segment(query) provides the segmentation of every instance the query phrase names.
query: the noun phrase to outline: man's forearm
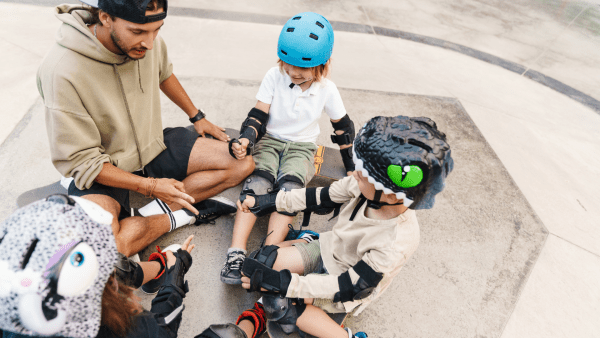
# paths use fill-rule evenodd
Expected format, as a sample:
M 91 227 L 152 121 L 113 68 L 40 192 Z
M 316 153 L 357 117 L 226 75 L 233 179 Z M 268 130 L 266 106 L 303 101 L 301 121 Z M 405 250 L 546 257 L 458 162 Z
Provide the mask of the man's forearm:
M 198 110 L 191 100 L 174 74 L 169 77 L 160 84 L 160 88 L 167 97 L 179 107 L 191 118 L 195 116 L 198 112 Z
M 101 171 L 95 179 L 95 182 L 108 186 L 130 190 L 144 193 L 144 182 L 145 178 L 138 176 L 118 168 L 113 165 L 109 163 L 104 163 Z

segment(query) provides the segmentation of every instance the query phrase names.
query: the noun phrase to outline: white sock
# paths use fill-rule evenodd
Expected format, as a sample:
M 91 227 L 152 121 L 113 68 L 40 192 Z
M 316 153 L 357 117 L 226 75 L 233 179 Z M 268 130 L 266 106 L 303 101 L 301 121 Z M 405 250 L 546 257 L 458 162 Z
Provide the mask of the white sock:
M 155 200 L 149 203 L 145 206 L 139 209 L 138 211 L 142 216 L 146 217 L 156 215 L 160 215 L 165 214 L 169 215 L 169 218 L 171 227 L 170 232 L 182 226 L 190 224 L 195 220 L 195 216 L 191 215 L 182 209 L 174 212 L 172 212 L 168 205 L 159 199 L 155 199 Z
M 240 248 L 237 248 L 233 247 L 228 249 L 227 254 L 228 254 L 234 251 L 242 251 L 244 254 L 245 256 L 247 253 L 247 251 Z
M 156 215 L 167 214 L 165 213 L 171 212 L 171 211 L 167 204 L 158 199 L 154 199 L 154 200 L 138 210 L 141 215 L 145 217 Z
M 171 231 L 182 226 L 192 224 L 195 220 L 195 216 L 194 216 L 182 209 L 179 210 L 172 213 L 172 214 L 175 221 L 175 227 L 172 226 L 172 227 Z

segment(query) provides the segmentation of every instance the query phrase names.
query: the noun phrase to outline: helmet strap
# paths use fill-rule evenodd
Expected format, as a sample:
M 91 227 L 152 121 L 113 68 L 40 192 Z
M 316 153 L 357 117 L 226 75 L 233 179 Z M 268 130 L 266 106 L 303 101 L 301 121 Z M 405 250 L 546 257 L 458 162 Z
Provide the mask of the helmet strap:
M 379 209 L 384 206 L 389 205 L 399 205 L 403 204 L 403 201 L 398 203 L 392 204 L 380 201 L 382 195 L 382 191 L 380 190 L 376 190 L 375 192 L 374 199 L 372 200 L 367 200 L 367 207 L 374 209 Z

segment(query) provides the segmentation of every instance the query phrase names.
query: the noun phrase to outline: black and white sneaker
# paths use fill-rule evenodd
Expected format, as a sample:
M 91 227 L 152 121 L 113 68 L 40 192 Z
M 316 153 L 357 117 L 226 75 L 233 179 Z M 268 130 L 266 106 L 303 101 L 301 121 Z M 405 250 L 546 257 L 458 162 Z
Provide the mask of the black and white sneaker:
M 223 283 L 235 285 L 236 284 L 242 284 L 241 277 L 242 279 L 241 270 L 246 254 L 242 251 L 233 251 L 227 254 L 227 259 L 221 271 L 220 278 Z
M 199 215 L 194 215 L 187 211 L 197 219 L 192 223 L 196 225 L 207 224 L 214 224 L 216 219 L 223 215 L 226 215 L 234 213 L 237 211 L 237 207 L 234 202 L 224 197 L 220 196 L 216 196 L 197 203 L 193 205 L 199 212 Z

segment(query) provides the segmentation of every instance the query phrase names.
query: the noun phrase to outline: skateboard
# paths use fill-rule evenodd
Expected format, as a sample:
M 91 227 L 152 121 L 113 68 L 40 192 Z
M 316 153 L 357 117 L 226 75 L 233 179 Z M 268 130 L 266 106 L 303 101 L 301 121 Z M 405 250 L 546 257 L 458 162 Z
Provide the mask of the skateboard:
M 267 324 L 267 332 L 270 338 L 301 338 L 300 334 L 296 332 L 289 334 L 289 335 L 282 331 L 276 323 L 268 321 Z M 334 314 L 328 314 L 336 323 L 343 327 L 343 323 L 349 314 L 347 313 L 336 313 Z M 318 338 L 309 334 L 306 334 L 306 338 Z
M 338 180 L 346 176 L 346 173 L 340 153 L 338 149 L 327 147 L 319 145 L 314 157 L 315 175 L 309 184 L 311 186 L 329 186 L 333 181 Z M 17 199 L 17 204 L 19 208 L 53 194 L 67 194 L 67 191 L 60 185 L 59 181 L 46 186 L 28 191 L 20 195 Z M 226 128 L 225 132 L 232 138 L 239 138 L 239 130 L 230 128 Z M 187 129 L 195 132 L 194 126 L 190 124 Z M 207 137 L 211 138 L 213 137 L 207 134 Z

